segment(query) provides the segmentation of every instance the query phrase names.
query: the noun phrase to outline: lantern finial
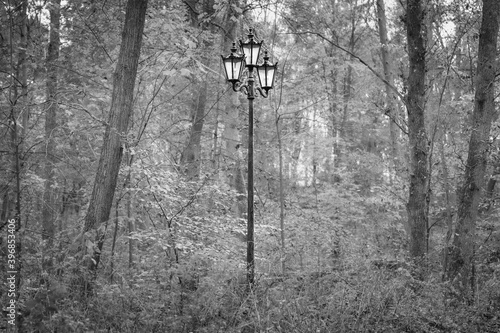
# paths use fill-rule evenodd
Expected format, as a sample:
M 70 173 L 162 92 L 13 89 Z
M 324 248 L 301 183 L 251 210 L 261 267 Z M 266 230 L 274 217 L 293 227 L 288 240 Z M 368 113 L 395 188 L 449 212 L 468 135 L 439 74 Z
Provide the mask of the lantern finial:
M 235 54 L 237 50 L 236 43 L 234 40 L 232 43 L 232 46 L 230 50 L 232 54 Z
M 268 62 L 269 58 L 268 54 L 268 50 L 266 48 L 264 51 L 264 55 L 263 57 L 264 63 Z

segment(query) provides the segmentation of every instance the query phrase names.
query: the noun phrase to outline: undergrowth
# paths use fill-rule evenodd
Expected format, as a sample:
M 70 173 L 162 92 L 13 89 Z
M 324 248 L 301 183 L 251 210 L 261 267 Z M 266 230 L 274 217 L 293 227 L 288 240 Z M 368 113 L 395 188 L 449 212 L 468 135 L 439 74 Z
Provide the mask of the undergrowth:
M 48 311 L 47 298 L 39 298 L 38 311 L 46 315 L 25 320 L 26 331 L 53 332 L 224 332 L 340 332 L 423 332 L 491 333 L 500 331 L 500 284 L 495 276 L 498 272 L 498 265 L 494 267 L 494 272 L 478 286 L 475 305 L 455 304 L 451 306 L 447 299 L 447 285 L 440 282 L 439 275 L 429 271 L 424 281 L 419 280 L 413 268 L 405 263 L 391 263 L 384 265 L 365 259 L 351 258 L 335 269 L 322 270 L 318 269 L 292 271 L 284 275 L 259 275 L 255 287 L 249 291 L 241 271 L 229 269 L 227 265 L 215 265 L 203 276 L 198 276 L 189 284 L 181 282 L 174 274 L 166 283 L 161 276 L 145 276 L 136 270 L 134 278 L 113 285 L 101 280 L 93 297 L 78 297 L 69 293 L 57 300 L 53 311 Z M 184 275 L 185 281 L 190 277 Z

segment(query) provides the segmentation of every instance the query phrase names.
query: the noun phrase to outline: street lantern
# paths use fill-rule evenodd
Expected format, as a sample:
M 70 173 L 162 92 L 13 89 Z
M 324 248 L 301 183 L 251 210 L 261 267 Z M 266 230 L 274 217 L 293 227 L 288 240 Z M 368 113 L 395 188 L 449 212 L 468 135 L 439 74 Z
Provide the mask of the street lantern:
M 233 83 L 233 84 L 237 83 L 240 79 L 244 66 L 244 55 L 237 55 L 236 52 L 237 51 L 235 42 L 234 41 L 231 50 L 231 54 L 225 57 L 221 56 L 224 66 L 227 81 Z
M 272 88 L 274 83 L 274 79 L 277 63 L 273 65 L 269 61 L 268 51 L 266 50 L 263 57 L 264 63 L 257 66 L 257 71 L 259 79 L 260 87 L 266 91 L 266 93 Z
M 269 90 L 273 88 L 274 78 L 277 66 L 277 62 L 274 65 L 269 62 L 268 52 L 265 51 L 262 64 L 258 64 L 261 49 L 263 42 L 259 42 L 254 39 L 253 29 L 249 29 L 248 41 L 239 43 L 241 55 L 237 54 L 236 46 L 233 42 L 230 55 L 226 57 L 222 56 L 227 81 L 231 83 L 234 91 L 243 91 L 247 96 L 249 105 L 248 110 L 248 159 L 247 190 L 248 194 L 247 199 L 247 281 L 250 288 L 254 285 L 254 184 L 253 175 L 254 171 L 253 162 L 253 137 L 254 133 L 253 118 L 253 103 L 257 90 L 263 98 L 268 97 Z M 257 72 L 259 77 L 259 86 L 254 87 L 254 68 L 257 68 Z M 246 82 L 242 82 L 242 76 L 245 69 L 247 70 Z
M 250 68 L 250 67 L 257 66 L 258 59 L 260 54 L 260 50 L 263 42 L 257 42 L 254 38 L 253 29 L 249 29 L 248 39 L 245 43 L 240 40 L 240 46 L 243 53 L 245 57 L 246 66 Z

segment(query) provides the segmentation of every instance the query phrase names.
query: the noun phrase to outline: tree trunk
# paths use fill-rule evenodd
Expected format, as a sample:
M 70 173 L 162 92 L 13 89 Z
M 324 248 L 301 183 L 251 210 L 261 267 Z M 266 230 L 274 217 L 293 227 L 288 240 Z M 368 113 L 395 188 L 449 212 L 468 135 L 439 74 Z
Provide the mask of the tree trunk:
M 55 191 L 54 187 L 55 181 L 56 148 L 55 133 L 57 125 L 56 121 L 58 108 L 58 99 L 57 94 L 58 84 L 57 63 L 59 58 L 60 36 L 60 8 L 61 0 L 52 0 L 49 6 L 50 22 L 50 29 L 46 63 L 47 71 L 46 89 L 47 101 L 45 119 L 45 179 L 43 199 L 42 220 L 42 226 L 43 230 L 42 237 L 44 241 L 44 258 L 43 263 L 44 269 L 49 269 L 52 265 L 51 255 L 46 253 L 52 249 L 55 232 L 55 220 L 57 215 L 55 205 Z
M 459 190 L 458 207 L 458 217 L 452 246 L 448 248 L 449 255 L 448 264 L 446 268 L 446 277 L 459 293 L 459 298 L 472 304 L 474 298 L 474 262 L 476 221 L 481 193 L 484 181 L 490 138 L 490 127 L 496 115 L 494 101 L 494 83 L 496 72 L 496 63 L 497 41 L 499 25 L 500 7 L 498 0 L 483 0 L 482 21 L 479 38 L 477 73 L 475 81 L 475 96 L 474 111 L 472 117 L 472 128 L 465 171 L 465 181 Z
M 181 163 L 184 167 L 184 172 L 189 180 L 196 180 L 199 176 L 201 164 L 201 142 L 202 132 L 204 124 L 208 85 L 208 78 L 205 81 L 197 85 L 199 93 L 194 95 L 198 98 L 194 102 L 194 112 L 193 112 L 191 129 L 188 143 L 181 157 Z
M 392 86 L 394 86 L 394 81 L 392 67 L 392 60 L 389 53 L 388 44 L 387 29 L 385 7 L 384 0 L 377 0 L 377 13 L 378 19 L 379 37 L 381 45 L 381 51 L 385 80 Z M 386 97 L 386 102 L 388 110 L 387 114 L 390 118 L 389 123 L 390 139 L 394 172 L 397 170 L 399 155 L 398 143 L 397 140 L 399 133 L 397 125 L 399 112 L 398 111 L 398 105 L 395 94 L 389 85 L 385 85 Z
M 311 160 L 312 164 L 312 180 L 311 184 L 314 189 L 314 192 L 316 196 L 317 194 L 317 184 L 318 162 L 318 156 L 317 133 L 317 108 L 315 105 L 313 108 L 312 131 L 311 130 L 312 136 L 312 156 Z
M 224 126 L 223 139 L 225 143 L 224 159 L 229 163 L 228 172 L 228 182 L 231 188 L 235 190 L 237 194 L 237 198 L 235 208 L 237 215 L 241 218 L 246 213 L 245 186 L 242 167 L 242 159 L 240 134 L 238 129 L 240 114 L 240 106 L 239 97 L 237 93 L 228 92 L 229 95 L 225 103 L 223 113 L 223 120 Z M 236 34 L 238 26 L 237 21 L 241 15 L 233 9 L 239 6 L 239 1 L 234 1 L 234 7 L 232 5 L 226 14 L 226 33 L 223 40 L 223 48 L 225 52 L 230 48 L 232 43 L 236 38 Z
M 126 155 L 126 161 L 128 169 L 127 174 L 124 185 L 126 200 L 127 227 L 128 237 L 129 235 L 128 244 L 128 266 L 129 270 L 133 268 L 134 264 L 134 252 L 135 242 L 132 235 L 135 230 L 135 219 L 132 215 L 132 190 L 130 185 L 131 181 L 132 173 L 132 166 L 134 159 L 135 155 L 131 155 L 129 151 Z
M 119 227 L 119 201 L 122 199 L 120 198 L 116 201 L 115 208 L 115 220 L 113 234 L 111 248 L 110 258 L 109 263 L 110 271 L 109 276 L 110 274 L 110 283 L 112 284 L 114 280 L 114 274 L 115 270 L 114 266 L 115 260 L 115 250 Z
M 209 78 L 207 73 L 202 82 L 198 82 L 195 86 L 196 92 L 194 93 L 195 99 L 193 103 L 192 121 L 190 134 L 188 143 L 181 157 L 181 163 L 184 167 L 184 172 L 189 180 L 194 180 L 199 178 L 201 163 L 201 140 L 205 117 Z M 191 26 L 196 27 L 201 26 L 202 29 L 209 30 L 209 27 L 198 19 L 198 17 L 193 10 L 197 7 L 197 3 L 201 2 L 201 8 L 204 14 L 213 15 L 213 0 L 204 1 L 196 0 L 191 0 L 185 3 L 189 8 L 191 15 Z M 211 44 L 199 37 L 199 44 L 203 46 L 202 53 L 206 54 Z M 209 67 L 210 61 L 210 55 L 203 55 L 202 65 Z
M 95 239 L 89 240 L 94 243 L 93 253 L 89 253 L 93 259 L 88 266 L 93 272 L 97 269 L 104 240 L 104 232 L 98 227 L 109 219 L 111 209 L 124 147 L 133 105 L 133 95 L 139 59 L 147 5 L 147 0 L 128 0 L 127 5 L 120 49 L 118 60 L 114 74 L 114 79 L 111 106 L 109 116 L 109 122 L 105 130 L 102 148 L 93 189 L 90 199 L 89 206 L 84 222 L 84 233 L 96 229 Z
M 283 145 L 281 136 L 280 121 L 280 116 L 277 109 L 275 112 L 275 125 L 276 129 L 278 146 L 279 170 L 279 192 L 280 214 L 280 226 L 281 254 L 280 258 L 281 264 L 281 273 L 285 275 L 286 267 L 286 262 L 285 231 L 284 227 L 285 221 L 285 203 L 284 184 L 283 149 Z
M 26 125 L 24 115 L 28 109 L 27 92 L 27 63 L 26 59 L 27 39 L 27 0 L 17 0 L 10 7 L 4 4 L 0 8 L 0 13 L 4 19 L 5 25 L 2 31 L 2 41 L 1 45 L 5 51 L 1 56 L 5 56 L 0 63 L 4 65 L 2 74 L 12 74 L 9 81 L 2 81 L 9 87 L 3 90 L 7 108 L 2 114 L 0 121 L 5 130 L 1 131 L 11 137 L 1 142 L 0 148 L 4 153 L 0 154 L 0 162 L 4 166 L 5 178 L 0 179 L 0 191 L 1 195 L 0 212 L 0 220 L 5 221 L 10 218 L 13 211 L 17 210 L 17 193 L 19 189 L 17 185 L 17 178 L 21 177 L 21 168 L 17 169 L 23 154 L 23 147 Z M 20 125 L 19 119 L 23 119 Z
M 349 64 L 346 71 L 343 81 L 343 90 L 342 94 L 343 100 L 343 111 L 341 121 L 340 130 L 340 134 L 342 139 L 346 140 L 347 130 L 347 123 L 348 117 L 349 105 L 352 95 L 353 77 L 351 64 L 354 60 L 354 58 L 351 54 L 349 57 Z M 355 14 L 352 11 L 351 16 L 351 30 L 349 42 L 349 52 L 353 55 L 356 41 L 355 33 L 356 29 Z M 354 11 L 354 6 L 352 10 Z
M 20 46 L 18 54 L 18 73 L 19 82 L 21 85 L 21 96 L 22 114 L 21 145 L 25 144 L 24 143 L 28 126 L 29 114 L 30 109 L 28 104 L 28 92 L 27 69 L 27 62 L 28 36 L 28 20 L 27 16 L 28 2 L 27 0 L 21 0 L 20 10 L 19 14 L 21 27 L 20 28 Z
M 443 187 L 444 187 L 446 203 L 446 224 L 447 230 L 445 240 L 445 248 L 447 248 L 452 238 L 453 230 L 453 216 L 451 202 L 451 189 L 447 161 L 445 155 L 445 138 L 441 139 L 440 149 L 440 153 L 442 172 L 442 178 L 444 182 Z M 444 251 L 444 259 L 443 257 L 444 267 L 447 267 L 448 256 L 446 251 Z
M 4 60 L 10 78 L 2 82 L 8 85 L 4 94 L 7 106 L 2 115 L 6 116 L 0 123 L 7 128 L 1 133 L 6 133 L 8 138 L 2 141 L 3 156 L 7 156 L 1 168 L 6 171 L 4 182 L 0 188 L 4 192 L 3 201 L 1 205 L 2 228 L 5 232 L 6 237 L 0 240 L 0 246 L 3 246 L 4 239 L 10 243 L 5 245 L 5 252 L 11 254 L 12 239 L 15 241 L 14 254 L 14 262 L 5 260 L 5 268 L 9 271 L 10 277 L 14 277 L 15 290 L 20 290 L 21 283 L 22 257 L 22 244 L 23 238 L 21 217 L 21 164 L 23 132 L 19 123 L 23 107 L 27 107 L 22 95 L 19 95 L 19 83 L 23 92 L 26 82 L 26 52 L 25 47 L 27 43 L 22 31 L 25 31 L 26 17 L 26 1 L 16 1 L 10 8 L 5 8 L 7 21 L 6 29 L 2 31 L 2 41 L 7 47 L 7 52 L 1 54 L 6 56 Z M 20 292 L 8 294 L 8 301 L 19 301 Z M 21 328 L 23 316 L 15 315 L 15 327 Z M 19 35 L 15 33 L 21 31 Z
M 302 111 L 298 110 L 300 111 L 294 112 L 292 123 L 292 128 L 294 136 L 293 143 L 293 148 L 291 156 L 292 160 L 292 173 L 291 175 L 292 189 L 296 189 L 299 176 L 299 162 L 302 145 L 302 142 L 300 142 L 299 136 L 301 132 L 302 124 L 302 120 L 303 116 Z M 334 155 L 334 159 L 333 163 L 337 162 Z
M 429 176 L 427 159 L 428 155 L 428 140 L 425 127 L 425 119 L 424 115 L 425 101 L 425 57 L 426 53 L 424 39 L 425 32 L 424 21 L 424 13 L 421 0 L 408 0 L 406 17 L 409 61 L 409 70 L 407 104 L 410 159 L 410 176 L 409 197 L 407 205 L 408 221 L 410 232 L 410 255 L 415 258 L 423 257 L 426 253 L 426 241 L 428 218 L 428 212 L 427 208 L 429 200 L 427 188 L 427 180 Z
M 339 129 L 337 117 L 338 107 L 337 98 L 338 100 L 337 78 L 338 74 L 336 69 L 332 70 L 329 76 L 331 84 L 331 88 L 327 88 L 327 93 L 329 104 L 329 121 L 328 132 L 330 137 L 332 141 L 331 154 L 331 159 L 326 167 L 329 167 L 329 174 L 332 180 L 334 180 L 334 175 L 338 166 L 338 160 L 336 157 L 339 153 L 338 141 L 336 139 Z M 327 157 L 330 159 L 330 156 Z M 333 51 L 332 56 L 333 58 Z
M 497 179 L 500 174 L 500 166 L 497 166 L 488 180 L 486 187 L 486 191 L 485 206 L 483 212 L 487 213 L 490 212 L 492 207 L 493 207 L 495 200 L 494 196 L 495 188 L 498 179 Z

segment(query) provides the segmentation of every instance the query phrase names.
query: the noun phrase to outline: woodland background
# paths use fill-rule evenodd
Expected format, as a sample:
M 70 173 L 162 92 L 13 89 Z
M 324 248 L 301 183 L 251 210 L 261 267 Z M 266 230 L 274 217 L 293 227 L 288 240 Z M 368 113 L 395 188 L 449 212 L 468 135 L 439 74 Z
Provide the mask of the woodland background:
M 497 74 L 497 46 L 500 6 L 496 0 L 419 0 L 395 1 L 371 0 L 103 0 L 2 0 L 0 7 L 0 137 L 0 192 L 2 283 L 6 282 L 7 221 L 15 218 L 19 264 L 17 329 L 24 332 L 500 332 L 500 212 L 498 182 L 500 171 Z M 225 81 L 220 54 L 228 55 L 231 42 L 244 37 L 251 26 L 280 68 L 270 97 L 255 100 L 255 216 L 256 284 L 250 289 L 245 281 L 247 96 L 235 93 Z M 6 288 L 2 287 L 2 308 L 6 303 Z M 1 329 L 13 329 L 2 320 Z

